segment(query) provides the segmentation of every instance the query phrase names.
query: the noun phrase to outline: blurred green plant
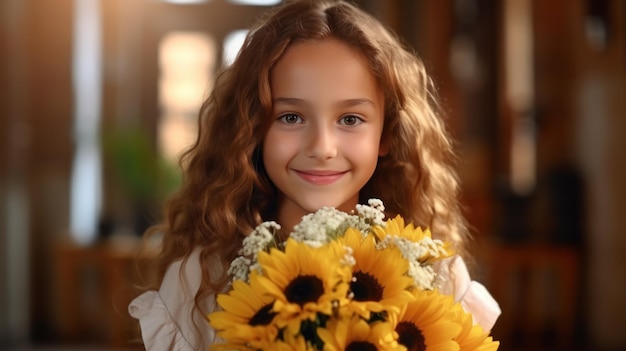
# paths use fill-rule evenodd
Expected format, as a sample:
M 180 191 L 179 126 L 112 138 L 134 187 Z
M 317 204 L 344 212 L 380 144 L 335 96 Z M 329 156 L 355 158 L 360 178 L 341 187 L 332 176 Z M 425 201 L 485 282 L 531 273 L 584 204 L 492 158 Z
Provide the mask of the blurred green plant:
M 156 204 L 160 203 L 180 186 L 182 176 L 179 169 L 175 163 L 161 156 L 158 152 L 153 140 L 145 129 L 136 127 L 104 131 L 103 136 L 103 149 L 107 160 L 112 168 L 113 174 L 117 182 L 133 199 L 138 204 Z

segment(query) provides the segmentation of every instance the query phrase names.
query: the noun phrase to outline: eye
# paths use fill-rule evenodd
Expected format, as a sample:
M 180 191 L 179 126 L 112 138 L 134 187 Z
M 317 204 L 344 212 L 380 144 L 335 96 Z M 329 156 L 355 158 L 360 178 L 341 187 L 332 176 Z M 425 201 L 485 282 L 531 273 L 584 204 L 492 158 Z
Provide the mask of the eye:
M 363 119 L 357 116 L 353 115 L 342 116 L 339 122 L 339 124 L 347 126 L 355 126 L 359 124 L 364 122 Z
M 295 114 L 289 113 L 281 116 L 277 119 L 284 123 L 289 124 L 295 124 L 302 123 L 304 122 L 302 118 Z

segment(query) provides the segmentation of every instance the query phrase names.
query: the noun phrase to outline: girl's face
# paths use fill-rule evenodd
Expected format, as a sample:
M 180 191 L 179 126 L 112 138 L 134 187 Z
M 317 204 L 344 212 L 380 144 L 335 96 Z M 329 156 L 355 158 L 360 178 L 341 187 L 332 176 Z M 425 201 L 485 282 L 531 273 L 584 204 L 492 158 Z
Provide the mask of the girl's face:
M 315 211 L 324 206 L 332 206 L 344 211 L 351 211 L 357 203 L 359 192 L 373 174 L 381 151 L 380 146 L 384 117 L 384 96 L 365 60 L 349 46 L 335 39 L 330 39 L 319 42 L 296 44 L 288 49 L 271 71 L 270 84 L 273 101 L 273 119 L 263 145 L 263 161 L 269 177 L 281 193 L 278 218 L 284 228 L 289 230 L 306 214 Z

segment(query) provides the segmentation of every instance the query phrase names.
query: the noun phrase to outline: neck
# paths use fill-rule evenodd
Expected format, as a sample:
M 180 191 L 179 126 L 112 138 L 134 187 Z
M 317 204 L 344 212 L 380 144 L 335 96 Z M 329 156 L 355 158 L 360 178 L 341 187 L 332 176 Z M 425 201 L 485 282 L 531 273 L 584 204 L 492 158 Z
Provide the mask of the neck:
M 281 240 L 285 240 L 293 230 L 294 226 L 301 222 L 301 218 L 309 213 L 303 209 L 285 206 L 281 206 L 278 211 L 277 222 L 281 225 L 280 238 Z

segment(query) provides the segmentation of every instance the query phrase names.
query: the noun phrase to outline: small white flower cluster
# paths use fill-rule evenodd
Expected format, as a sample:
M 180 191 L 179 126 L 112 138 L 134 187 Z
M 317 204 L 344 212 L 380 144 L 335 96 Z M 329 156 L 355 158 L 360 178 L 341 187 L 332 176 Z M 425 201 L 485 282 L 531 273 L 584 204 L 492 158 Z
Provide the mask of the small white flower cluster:
M 342 266 L 343 265 L 352 267 L 357 264 L 356 263 L 356 259 L 353 254 L 353 250 L 351 247 L 345 246 L 344 245 L 345 253 L 341 261 Z
M 275 235 L 281 229 L 280 225 L 273 221 L 270 221 L 262 223 L 258 226 L 243 240 L 242 247 L 239 252 L 239 256 L 232 261 L 228 271 L 233 277 L 233 280 L 241 280 L 248 281 L 248 277 L 249 273 L 258 268 L 257 259 L 258 252 L 266 250 L 270 247 L 275 246 Z
M 360 219 L 370 223 L 365 223 L 368 227 L 371 225 L 383 227 L 385 226 L 385 216 L 384 212 L 385 208 L 382 200 L 378 199 L 368 199 L 368 205 L 364 205 L 358 204 L 356 207 L 357 214 L 359 215 Z
M 239 280 L 243 281 L 248 282 L 248 277 L 249 273 L 252 269 L 252 260 L 246 257 L 238 256 L 232 261 L 227 273 L 232 276 L 232 281 Z
M 257 226 L 248 236 L 244 238 L 242 248 L 239 253 L 239 255 L 256 257 L 257 252 L 261 251 L 267 248 L 270 243 L 274 241 L 275 235 L 280 230 L 281 226 L 277 223 L 273 221 L 267 221 L 269 222 L 264 222 Z
M 416 242 L 393 235 L 388 235 L 377 244 L 377 249 L 381 250 L 391 246 L 397 247 L 401 252 L 403 256 L 409 263 L 409 270 L 408 274 L 412 277 L 417 287 L 424 290 L 435 290 L 437 281 L 437 274 L 434 270 L 430 258 L 447 256 L 447 252 L 442 241 L 437 239 L 433 239 L 429 237 L 425 237 L 421 240 Z
M 332 207 L 323 207 L 317 211 L 303 216 L 301 222 L 294 227 L 293 231 L 290 235 L 291 238 L 299 242 L 305 243 L 310 246 L 315 247 L 319 247 L 333 239 L 333 237 L 349 219 L 351 216 Z
M 356 214 L 350 214 L 343 212 L 331 207 L 325 207 L 315 212 L 304 216 L 299 224 L 294 227 L 294 231 L 289 236 L 297 241 L 305 243 L 313 247 L 318 247 L 340 236 L 347 228 L 352 227 L 358 229 L 365 236 L 369 234 L 372 226 L 385 226 L 384 216 L 384 206 L 381 200 L 375 199 L 370 199 L 367 205 L 356 205 Z

